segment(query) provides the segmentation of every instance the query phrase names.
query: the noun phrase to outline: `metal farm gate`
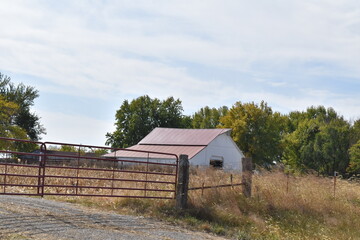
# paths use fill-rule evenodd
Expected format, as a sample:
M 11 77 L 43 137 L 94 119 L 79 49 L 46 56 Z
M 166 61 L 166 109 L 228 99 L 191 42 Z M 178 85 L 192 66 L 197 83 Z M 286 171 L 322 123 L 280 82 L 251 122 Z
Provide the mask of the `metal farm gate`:
M 176 190 L 178 167 L 178 156 L 174 154 L 141 151 L 126 149 L 116 149 L 104 147 L 48 142 L 38 142 L 0 137 L 0 194 L 11 195 L 47 196 L 51 195 L 66 196 L 118 197 L 139 198 L 174 199 L 176 195 Z

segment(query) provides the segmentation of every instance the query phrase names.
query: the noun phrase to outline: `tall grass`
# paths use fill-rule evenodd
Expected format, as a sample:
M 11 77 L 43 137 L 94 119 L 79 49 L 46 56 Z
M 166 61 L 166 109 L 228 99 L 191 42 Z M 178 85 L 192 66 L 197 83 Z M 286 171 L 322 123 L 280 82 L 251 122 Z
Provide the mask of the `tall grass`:
M 311 175 L 297 176 L 289 176 L 279 171 L 269 172 L 265 171 L 253 176 L 252 198 L 245 198 L 241 192 L 241 186 L 222 188 L 189 191 L 189 208 L 184 211 L 176 211 L 173 200 L 161 200 L 89 197 L 50 197 L 60 200 L 79 203 L 89 206 L 116 211 L 122 213 L 140 214 L 154 217 L 195 229 L 205 231 L 238 239 L 360 239 L 360 185 L 343 180 L 337 180 L 335 196 L 334 191 L 333 179 Z M 231 181 L 230 173 L 208 169 L 191 169 L 190 180 L 190 187 L 197 187 L 213 185 L 227 184 Z M 239 183 L 241 179 L 241 174 L 233 174 L 233 183 Z M 121 184 L 126 187 L 126 182 Z
M 335 196 L 333 190 L 333 179 L 318 177 L 312 175 L 302 176 L 288 176 L 280 172 L 266 172 L 253 176 L 253 194 L 252 198 L 246 198 L 236 189 L 229 188 L 225 189 L 209 190 L 203 195 L 194 192 L 190 194 L 191 204 L 189 214 L 197 219 L 216 224 L 223 228 L 223 232 L 242 239 L 360 239 L 360 185 L 342 180 L 337 181 Z M 225 175 L 222 179 L 226 179 Z

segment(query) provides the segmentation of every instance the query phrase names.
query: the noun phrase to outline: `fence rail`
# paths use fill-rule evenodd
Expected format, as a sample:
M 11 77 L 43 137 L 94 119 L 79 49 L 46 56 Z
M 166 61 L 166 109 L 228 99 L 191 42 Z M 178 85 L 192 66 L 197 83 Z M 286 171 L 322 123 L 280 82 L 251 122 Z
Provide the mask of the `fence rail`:
M 211 189 L 220 188 L 229 187 L 240 186 L 245 184 L 243 183 L 237 183 L 233 184 L 226 184 L 220 185 L 208 186 L 194 187 L 187 189 L 190 190 L 196 190 Z

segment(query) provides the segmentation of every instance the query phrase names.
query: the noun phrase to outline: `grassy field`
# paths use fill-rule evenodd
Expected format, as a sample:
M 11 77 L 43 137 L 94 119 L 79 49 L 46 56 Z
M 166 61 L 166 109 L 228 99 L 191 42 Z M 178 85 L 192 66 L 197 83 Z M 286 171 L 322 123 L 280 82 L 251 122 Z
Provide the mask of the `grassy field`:
M 241 193 L 241 187 L 190 191 L 188 210 L 179 212 L 174 207 L 174 202 L 170 200 L 149 200 L 102 198 L 67 198 L 62 200 L 80 203 L 85 205 L 127 214 L 135 214 L 153 217 L 196 230 L 204 231 L 237 239 L 360 239 L 360 185 L 356 183 L 351 183 L 345 180 L 337 180 L 335 196 L 334 191 L 333 179 L 310 175 L 302 176 L 288 176 L 280 172 L 264 172 L 253 177 L 253 194 L 251 198 L 245 198 Z M 230 174 L 219 171 L 205 170 L 191 171 L 190 186 L 212 185 L 230 183 Z M 233 182 L 240 182 L 241 175 L 233 175 Z
M 245 198 L 241 193 L 241 186 L 227 188 L 190 191 L 189 198 L 189 208 L 185 211 L 177 211 L 174 207 L 174 200 L 166 200 L 87 197 L 50 197 L 58 200 L 78 203 L 104 210 L 111 210 L 121 213 L 143 215 L 153 217 L 192 229 L 204 231 L 237 239 L 360 239 L 360 185 L 356 183 L 351 183 L 345 180 L 337 180 L 335 196 L 334 191 L 333 179 L 310 175 L 302 176 L 288 176 L 278 171 L 269 172 L 265 171 L 253 176 L 253 193 L 251 198 Z M 192 169 L 190 177 L 190 186 L 195 187 L 205 185 L 214 185 L 230 183 L 230 174 L 222 171 Z M 233 174 L 233 183 L 241 182 L 241 175 Z

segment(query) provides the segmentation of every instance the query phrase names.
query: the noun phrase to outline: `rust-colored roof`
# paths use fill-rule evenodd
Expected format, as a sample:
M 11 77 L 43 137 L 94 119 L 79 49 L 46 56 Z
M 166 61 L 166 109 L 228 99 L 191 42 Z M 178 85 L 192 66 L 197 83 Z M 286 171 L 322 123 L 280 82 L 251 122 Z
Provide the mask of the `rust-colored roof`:
M 203 149 L 206 147 L 204 146 L 176 146 L 156 145 L 135 145 L 126 149 L 145 151 L 152 152 L 170 153 L 175 154 L 178 156 L 181 154 L 185 154 L 188 155 L 189 159 L 190 159 Z M 175 157 L 171 155 L 156 154 L 152 153 L 151 152 L 148 156 L 148 153 L 132 151 L 130 151 L 121 150 L 108 154 L 104 155 L 107 157 L 122 157 L 127 158 L 125 157 L 134 158 L 164 158 L 171 159 Z
M 136 145 L 126 148 L 132 150 L 147 151 L 143 152 L 120 150 L 115 153 L 106 154 L 105 157 L 111 157 L 148 158 L 173 158 L 173 156 L 152 153 L 148 155 L 146 152 L 156 152 L 176 154 L 178 156 L 181 154 L 187 154 L 190 160 L 192 158 L 203 149 L 220 134 L 229 133 L 232 129 L 187 129 L 165 128 L 156 128 L 151 132 Z
M 142 145 L 157 145 L 194 146 L 206 146 L 219 135 L 231 131 L 231 129 L 188 129 L 166 128 L 156 128 L 151 132 L 137 144 Z

